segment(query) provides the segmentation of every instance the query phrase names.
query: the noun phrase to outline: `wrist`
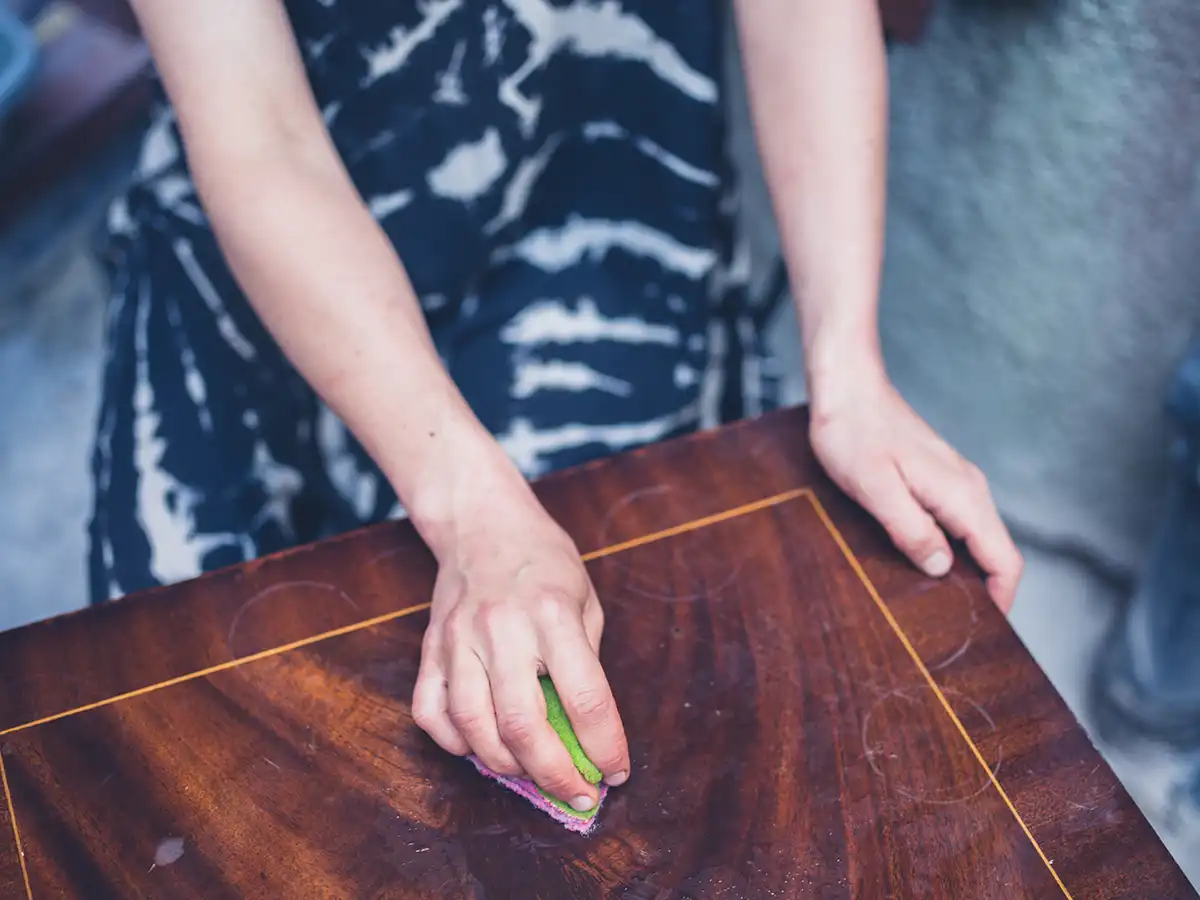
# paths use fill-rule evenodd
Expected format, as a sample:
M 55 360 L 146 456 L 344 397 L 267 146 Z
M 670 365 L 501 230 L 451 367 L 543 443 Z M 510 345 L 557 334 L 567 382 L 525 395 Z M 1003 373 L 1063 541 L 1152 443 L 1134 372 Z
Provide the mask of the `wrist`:
M 878 322 L 878 289 L 876 283 L 860 281 L 846 274 L 856 270 L 842 266 L 841 287 L 832 285 L 833 273 L 825 274 L 821 279 L 811 278 L 794 288 L 798 321 L 801 328 L 805 374 L 811 405 L 832 392 L 839 392 L 849 381 L 885 378 Z
M 840 408 L 889 383 L 877 331 L 874 327 L 816 329 L 805 342 L 804 361 L 810 409 L 815 419 Z
M 438 449 L 424 464 L 403 500 L 411 520 L 424 541 L 441 563 L 450 557 L 464 536 L 492 527 L 503 517 L 503 527 L 509 528 L 516 511 L 528 505 L 536 506 L 537 500 L 526 480 L 494 438 L 476 421 L 462 428 L 449 429 Z

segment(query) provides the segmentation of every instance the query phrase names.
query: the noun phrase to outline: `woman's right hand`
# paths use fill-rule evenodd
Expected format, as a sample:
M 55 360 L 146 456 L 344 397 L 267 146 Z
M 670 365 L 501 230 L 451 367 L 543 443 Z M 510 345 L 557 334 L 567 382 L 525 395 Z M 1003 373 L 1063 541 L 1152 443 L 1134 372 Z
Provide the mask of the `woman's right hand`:
M 597 656 L 603 615 L 573 544 L 541 508 L 528 486 L 472 413 L 444 368 L 403 264 L 359 193 L 326 129 L 283 4 L 270 0 L 132 0 L 174 108 L 200 199 L 234 273 L 257 313 L 297 369 L 362 442 L 396 489 L 440 565 L 413 707 L 417 722 L 451 753 L 473 752 L 498 773 L 526 772 L 546 791 L 567 801 L 595 796 L 549 725 L 537 674 L 550 672 L 586 752 L 613 784 L 622 781 L 630 767 L 623 729 Z
M 421 528 L 438 561 L 439 568 L 412 706 L 415 720 L 443 749 L 458 756 L 472 753 L 497 774 L 530 777 L 542 790 L 584 812 L 596 806 L 597 790 L 582 777 L 549 722 L 538 675 L 550 674 L 583 748 L 612 787 L 628 779 L 630 763 L 624 728 L 597 653 L 605 620 L 595 591 L 573 542 L 547 514 L 521 476 L 505 460 L 476 467 L 435 527 Z

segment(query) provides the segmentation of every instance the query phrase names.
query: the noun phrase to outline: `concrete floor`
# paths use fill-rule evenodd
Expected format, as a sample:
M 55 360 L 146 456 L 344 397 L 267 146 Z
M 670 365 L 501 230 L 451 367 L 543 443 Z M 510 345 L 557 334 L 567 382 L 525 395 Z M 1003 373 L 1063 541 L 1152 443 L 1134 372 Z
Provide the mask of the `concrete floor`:
M 112 147 L 90 168 L 59 187 L 43 206 L 0 242 L 0 385 L 20 387 L 0 392 L 0 497 L 8 512 L 0 524 L 0 582 L 5 588 L 0 603 L 0 630 L 79 608 L 85 603 L 85 523 L 89 508 L 88 455 L 100 382 L 102 323 L 106 279 L 92 249 L 109 198 L 126 179 L 137 143 L 128 139 Z
M 20 385 L 21 389 L 0 392 L 0 494 L 7 511 L 0 525 L 0 584 L 4 585 L 4 601 L 0 605 L 0 629 L 80 607 L 84 602 L 85 518 L 89 503 L 86 464 L 99 377 L 102 280 L 88 256 L 72 254 L 52 282 L 20 298 L 0 298 L 0 385 Z

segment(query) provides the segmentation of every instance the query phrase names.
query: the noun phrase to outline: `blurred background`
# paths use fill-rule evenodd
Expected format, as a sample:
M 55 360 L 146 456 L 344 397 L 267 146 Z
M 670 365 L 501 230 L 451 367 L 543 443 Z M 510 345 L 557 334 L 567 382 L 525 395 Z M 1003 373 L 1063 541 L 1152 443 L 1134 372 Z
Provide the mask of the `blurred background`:
M 890 212 L 882 314 L 885 347 L 894 380 L 917 410 L 989 475 L 997 501 L 1026 554 L 1027 574 L 1012 620 L 1021 637 L 1089 731 L 1195 883 L 1200 883 L 1200 601 L 1200 453 L 1166 412 L 1173 382 L 1200 324 L 1200 5 L 1194 0 L 905 0 L 893 28 Z M 0 630 L 83 606 L 89 441 L 100 374 L 102 311 L 106 293 L 98 237 L 106 205 L 134 168 L 147 100 L 147 54 L 121 0 L 7 3 L 40 57 L 29 70 L 20 34 L 0 21 L 0 490 Z M 732 149 L 744 179 L 743 215 L 760 288 L 769 278 L 778 248 L 736 66 L 731 66 Z M 775 329 L 776 348 L 792 373 L 801 371 L 794 318 L 784 310 Z M 788 383 L 789 399 L 802 401 L 804 384 Z

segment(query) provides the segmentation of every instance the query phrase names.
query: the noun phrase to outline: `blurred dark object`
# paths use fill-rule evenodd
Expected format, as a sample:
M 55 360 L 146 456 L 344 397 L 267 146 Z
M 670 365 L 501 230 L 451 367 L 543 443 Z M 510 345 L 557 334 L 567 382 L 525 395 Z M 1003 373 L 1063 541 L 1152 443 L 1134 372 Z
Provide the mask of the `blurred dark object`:
M 118 0 L 80 0 L 74 3 L 25 1 L 14 4 L 15 12 L 32 27 L 40 48 L 40 65 L 26 95 L 6 122 L 0 146 L 0 231 L 6 230 L 45 193 L 98 156 L 142 116 L 150 104 L 150 58 L 144 43 L 130 31 L 122 13 L 126 5 Z
M 94 18 L 107 24 L 131 36 L 138 36 L 140 32 L 135 16 L 127 0 L 74 0 L 75 5 Z
M 906 43 L 916 42 L 921 36 L 935 0 L 880 0 L 881 15 L 885 32 L 889 39 Z
M 1031 13 L 1061 6 L 1063 0 L 953 0 L 960 7 L 971 10 L 973 14 L 984 15 L 1004 16 L 1014 14 Z
M 1130 602 L 1115 623 L 1097 661 L 1093 689 L 1093 701 L 1102 738 L 1112 741 L 1145 738 L 1185 751 L 1200 753 L 1200 342 L 1196 343 L 1177 373 L 1169 395 L 1168 408 L 1178 434 L 1172 452 L 1175 471 L 1170 502 L 1149 559 Z

